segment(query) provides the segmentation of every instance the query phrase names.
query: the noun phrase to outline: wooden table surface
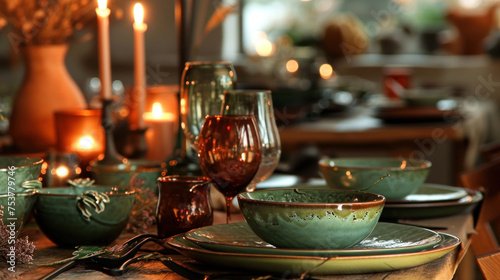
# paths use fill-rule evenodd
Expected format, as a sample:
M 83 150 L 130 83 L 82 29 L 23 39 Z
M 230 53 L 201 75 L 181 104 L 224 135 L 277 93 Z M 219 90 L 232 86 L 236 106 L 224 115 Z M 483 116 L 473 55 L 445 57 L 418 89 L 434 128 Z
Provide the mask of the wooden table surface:
M 62 265 L 42 266 L 45 264 L 70 257 L 74 250 L 59 248 L 45 237 L 33 221 L 27 225 L 24 231 L 36 245 L 37 249 L 34 256 L 34 261 L 32 265 L 17 265 L 15 274 L 7 271 L 7 263 L 0 263 L 0 279 L 39 279 Z M 349 275 L 314 276 L 315 279 L 433 279 L 451 279 L 456 270 L 457 259 L 462 249 L 461 245 L 453 251 L 434 261 L 417 267 L 389 272 Z M 117 277 L 109 275 L 103 272 L 92 269 L 82 264 L 60 275 L 55 279 L 91 279 L 95 280 L 112 279 L 167 279 L 175 280 L 186 279 L 170 270 L 159 262 L 153 261 L 149 262 L 133 264 L 125 275 Z M 422 220 L 420 225 L 444 225 L 449 224 L 447 232 L 457 235 L 466 234 L 465 229 L 470 226 L 469 215 L 462 217 L 458 216 L 454 219 L 448 219 L 430 221 Z M 211 266 L 198 263 L 183 256 L 172 252 L 169 256 L 176 261 L 184 265 L 207 274 L 214 273 L 227 272 L 228 268 L 215 268 Z M 215 215 L 215 223 L 223 223 L 225 219 L 225 213 L 216 210 Z M 132 237 L 132 233 L 123 233 L 115 243 L 120 243 Z M 243 221 L 242 215 L 236 213 L 233 217 L 233 222 Z M 243 277 L 251 272 L 240 271 Z M 148 249 L 159 249 L 159 247 L 149 246 Z M 140 255 L 146 252 L 139 252 Z M 151 229 L 152 234 L 155 230 Z

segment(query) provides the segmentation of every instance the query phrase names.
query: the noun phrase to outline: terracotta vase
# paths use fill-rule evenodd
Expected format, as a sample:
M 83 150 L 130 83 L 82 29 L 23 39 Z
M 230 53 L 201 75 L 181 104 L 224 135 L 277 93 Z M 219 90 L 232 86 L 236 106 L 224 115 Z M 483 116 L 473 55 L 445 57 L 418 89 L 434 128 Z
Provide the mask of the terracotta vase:
M 65 57 L 68 49 L 68 45 L 33 45 L 22 48 L 25 66 L 25 75 L 21 86 L 14 99 L 10 121 L 10 134 L 14 144 L 20 152 L 35 152 L 46 151 L 56 146 L 56 137 L 54 115 L 55 111 L 73 109 L 85 109 L 87 105 L 84 96 L 68 72 L 65 63 Z

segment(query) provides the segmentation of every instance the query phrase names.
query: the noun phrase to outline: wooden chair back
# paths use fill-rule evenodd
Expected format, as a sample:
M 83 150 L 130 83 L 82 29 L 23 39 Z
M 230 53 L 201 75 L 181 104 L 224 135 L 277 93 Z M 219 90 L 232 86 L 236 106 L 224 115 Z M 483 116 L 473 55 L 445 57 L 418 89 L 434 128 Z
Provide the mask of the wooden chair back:
M 460 178 L 462 185 L 467 188 L 481 191 L 484 196 L 476 225 L 476 234 L 471 237 L 471 248 L 478 262 L 479 267 L 486 279 L 500 279 L 487 277 L 493 272 L 497 278 L 500 274 L 500 267 L 495 267 L 495 265 L 500 263 L 500 247 L 499 243 L 500 225 L 500 159 L 495 159 L 480 166 L 469 172 L 463 173 Z M 494 266 L 496 271 L 491 270 Z

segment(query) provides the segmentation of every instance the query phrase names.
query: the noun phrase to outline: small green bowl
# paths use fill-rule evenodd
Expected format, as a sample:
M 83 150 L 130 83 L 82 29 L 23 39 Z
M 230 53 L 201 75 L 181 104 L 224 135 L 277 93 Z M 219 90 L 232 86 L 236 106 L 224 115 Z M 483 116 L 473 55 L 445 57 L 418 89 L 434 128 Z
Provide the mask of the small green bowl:
M 130 181 L 134 179 L 140 184 L 138 186 L 144 189 L 149 189 L 157 193 L 157 188 L 156 183 L 158 178 L 166 175 L 166 163 L 162 162 L 147 160 L 129 160 L 126 163 L 114 165 L 108 165 L 100 164 L 97 162 L 90 163 L 90 170 L 92 179 L 94 179 L 96 184 L 100 185 L 124 187 L 135 183 Z
M 245 219 L 254 233 L 267 242 L 280 248 L 309 249 L 342 249 L 350 247 L 360 242 L 372 232 L 378 222 L 386 200 L 383 196 L 366 192 L 322 189 L 269 189 L 243 193 L 237 196 L 240 208 Z
M 5 194 L 9 192 L 23 192 L 27 190 L 22 185 L 24 182 L 32 180 L 38 180 L 40 176 L 43 160 L 44 159 L 38 158 L 25 157 L 9 156 L 0 156 L 0 194 Z
M 319 161 L 319 169 L 329 187 L 334 189 L 351 190 L 364 190 L 383 195 L 388 200 L 401 199 L 408 195 L 413 193 L 425 182 L 431 167 L 431 162 L 424 160 L 411 160 L 392 158 L 337 158 L 335 159 L 323 159 Z M 391 175 L 377 182 L 381 178 L 389 174 Z
M 30 215 L 36 200 L 36 190 L 27 190 L 29 191 L 10 193 L 12 194 L 0 194 L 0 205 L 4 206 L 3 213 L 3 223 L 8 226 L 13 225 L 16 231 L 20 231 L 22 230 Z
M 133 207 L 135 197 L 133 192 L 129 192 L 118 190 L 114 187 L 64 187 L 60 188 L 50 188 L 42 189 L 37 191 L 37 197 L 33 212 L 37 223 L 44 234 L 53 242 L 59 246 L 64 247 L 87 246 L 102 246 L 107 245 L 114 241 L 126 227 Z M 84 199 L 89 198 L 89 195 L 83 196 L 82 193 L 92 191 L 106 194 L 109 198 L 109 202 L 101 204 L 103 207 L 95 208 L 83 203 Z M 86 209 L 83 211 L 79 208 Z

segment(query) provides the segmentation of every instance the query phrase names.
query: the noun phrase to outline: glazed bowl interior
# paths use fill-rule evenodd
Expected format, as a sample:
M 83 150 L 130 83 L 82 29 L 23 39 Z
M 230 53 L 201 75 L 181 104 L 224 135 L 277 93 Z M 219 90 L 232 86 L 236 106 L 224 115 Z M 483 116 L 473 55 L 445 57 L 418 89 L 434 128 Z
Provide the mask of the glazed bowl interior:
M 240 208 L 245 219 L 254 233 L 267 242 L 281 248 L 320 249 L 341 249 L 350 247 L 358 243 L 371 233 L 379 219 L 386 200 L 383 196 L 367 192 L 323 189 L 307 189 L 273 189 L 242 193 L 237 196 Z
M 411 160 L 395 158 L 334 158 L 332 159 L 321 159 L 318 164 L 320 172 L 329 187 L 333 189 L 354 190 L 364 190 L 385 196 L 387 200 L 400 199 L 415 192 L 426 180 L 432 165 L 428 160 Z

